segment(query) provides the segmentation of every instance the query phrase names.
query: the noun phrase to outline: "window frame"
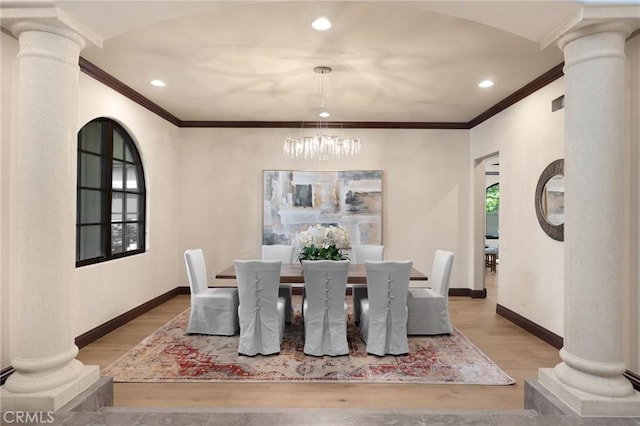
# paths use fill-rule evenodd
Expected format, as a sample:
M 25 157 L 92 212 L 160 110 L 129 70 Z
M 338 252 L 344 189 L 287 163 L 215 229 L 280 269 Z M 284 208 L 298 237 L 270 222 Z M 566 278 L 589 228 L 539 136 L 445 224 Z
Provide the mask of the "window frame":
M 143 164 L 135 142 L 123 126 L 113 120 L 103 117 L 92 120 L 84 125 L 77 134 L 77 175 L 76 198 L 76 267 L 85 266 L 139 254 L 146 252 L 146 183 Z M 89 226 L 100 226 L 99 255 L 81 259 L 82 240 L 81 230 Z M 82 221 L 83 191 L 93 191 L 100 190 L 99 221 Z M 98 157 L 100 166 L 100 187 L 96 188 L 82 183 L 83 170 L 83 162 L 87 155 Z M 82 144 L 82 132 L 92 123 L 100 123 L 100 152 L 92 151 L 84 148 Z M 136 224 L 138 233 L 137 248 L 130 250 L 126 250 L 125 246 L 127 227 L 132 224 Z M 112 228 L 114 224 L 122 224 L 122 235 L 123 247 L 122 251 L 115 252 L 112 243 Z M 134 194 L 139 198 L 136 207 L 138 217 L 134 220 L 127 220 L 127 194 Z M 122 194 L 121 221 L 113 221 L 113 206 L 114 194 Z M 114 188 L 113 181 L 114 164 L 122 164 L 122 188 Z M 133 166 L 136 176 L 136 190 L 127 189 L 127 175 L 129 166 Z M 114 141 L 117 133 L 122 140 L 122 158 L 114 158 Z M 130 153 L 131 159 L 127 158 Z

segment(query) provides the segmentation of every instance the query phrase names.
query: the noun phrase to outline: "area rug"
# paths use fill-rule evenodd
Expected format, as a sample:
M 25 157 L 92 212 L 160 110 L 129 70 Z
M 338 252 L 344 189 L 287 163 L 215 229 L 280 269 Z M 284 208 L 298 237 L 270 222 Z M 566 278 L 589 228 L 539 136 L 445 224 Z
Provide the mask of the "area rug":
M 111 365 L 102 370 L 102 375 L 113 377 L 115 382 L 209 382 L 232 381 L 333 382 L 508 385 L 516 382 L 507 375 L 460 332 L 456 330 L 451 335 L 427 337 L 409 336 L 409 354 L 405 356 L 390 356 L 380 357 L 366 354 L 366 346 L 360 338 L 358 328 L 350 321 L 348 329 L 349 356 L 319 357 L 308 356 L 303 353 L 304 331 L 299 311 L 295 313 L 292 324 L 288 324 L 279 355 L 249 357 L 237 354 L 239 336 L 229 337 L 186 334 L 189 312 L 189 308 L 149 336 Z

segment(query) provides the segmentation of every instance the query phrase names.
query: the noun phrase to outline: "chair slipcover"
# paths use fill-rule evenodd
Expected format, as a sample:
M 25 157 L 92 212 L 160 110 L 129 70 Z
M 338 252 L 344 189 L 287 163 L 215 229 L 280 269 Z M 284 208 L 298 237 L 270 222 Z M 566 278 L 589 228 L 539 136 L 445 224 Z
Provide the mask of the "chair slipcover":
M 191 307 L 189 323 L 187 329 L 187 333 L 218 335 L 235 335 L 238 329 L 238 292 L 236 288 L 209 288 L 207 281 L 207 271 L 202 249 L 185 250 L 184 257 L 190 286 L 191 298 Z
M 429 279 L 432 288 L 410 288 L 407 299 L 408 315 L 407 331 L 409 335 L 423 335 L 450 334 L 454 330 L 450 321 L 448 307 L 448 296 L 451 271 L 454 258 L 454 254 L 448 251 L 436 250 L 434 258 L 431 275 Z
M 352 262 L 361 264 L 367 261 L 383 261 L 384 247 L 383 245 L 354 245 L 352 248 Z M 352 284 L 352 294 L 354 317 L 355 322 L 358 323 L 361 317 L 360 304 L 360 300 L 367 297 L 367 284 Z
M 279 353 L 284 334 L 285 322 L 285 299 L 278 297 L 278 288 L 281 266 L 281 262 L 277 260 L 266 261 L 262 260 L 235 260 L 234 264 L 237 280 L 239 296 L 239 309 L 240 335 L 238 353 L 245 355 L 253 356 L 259 353 L 265 355 Z
M 283 263 L 293 263 L 293 257 L 294 247 L 291 245 L 262 245 L 262 260 L 279 260 Z M 278 296 L 285 298 L 285 317 L 286 323 L 291 323 L 292 317 L 292 284 L 280 283 L 279 285 Z
M 367 353 L 382 356 L 386 354 L 401 355 L 408 353 L 407 328 L 407 295 L 411 270 L 413 261 L 365 261 L 368 297 L 360 301 L 361 307 L 360 333 L 362 340 L 366 343 Z
M 349 348 L 347 342 L 347 320 L 346 287 L 350 262 L 346 260 L 342 261 L 330 261 L 326 260 L 312 261 L 302 260 L 302 266 L 305 284 L 306 297 L 303 303 L 303 312 L 305 332 L 304 354 L 318 356 L 327 355 L 334 356 L 349 354 Z

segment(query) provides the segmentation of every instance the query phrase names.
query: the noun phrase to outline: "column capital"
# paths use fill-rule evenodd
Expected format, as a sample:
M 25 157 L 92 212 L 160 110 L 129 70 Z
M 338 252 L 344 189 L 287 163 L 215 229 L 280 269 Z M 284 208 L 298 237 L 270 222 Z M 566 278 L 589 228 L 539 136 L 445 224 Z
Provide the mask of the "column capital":
M 79 45 L 80 49 L 84 48 L 88 43 L 100 48 L 102 47 L 102 38 L 93 30 L 63 10 L 57 7 L 52 6 L 50 7 L 4 7 L 0 8 L 0 23 L 4 28 L 9 29 L 17 38 L 23 31 L 40 31 L 53 33 L 72 40 Z
M 559 48 L 562 50 L 566 44 L 576 39 L 592 34 L 602 32 L 614 31 L 623 33 L 626 37 L 640 27 L 640 7 L 635 6 L 589 7 L 584 7 L 572 17 L 564 22 L 541 41 L 541 47 L 545 48 L 552 44 L 557 43 Z

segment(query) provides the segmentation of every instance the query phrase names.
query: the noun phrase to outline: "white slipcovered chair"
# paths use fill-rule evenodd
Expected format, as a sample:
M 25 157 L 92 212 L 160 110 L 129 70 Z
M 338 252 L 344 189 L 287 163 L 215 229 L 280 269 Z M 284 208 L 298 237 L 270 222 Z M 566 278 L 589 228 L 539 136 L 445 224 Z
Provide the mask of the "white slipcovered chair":
M 184 256 L 190 287 L 191 297 L 189 322 L 187 328 L 187 333 L 231 336 L 236 334 L 238 330 L 238 307 L 239 301 L 237 288 L 209 288 L 207 281 L 207 271 L 202 248 L 184 251 Z
M 326 260 L 312 261 L 302 260 L 302 267 L 304 276 L 306 296 L 303 303 L 303 313 L 305 332 L 304 354 L 316 356 L 328 355 L 332 356 L 347 355 L 349 351 L 347 340 L 347 318 L 346 287 L 350 262 L 346 260 L 342 261 L 330 261 Z
M 448 296 L 451 271 L 454 258 L 454 254 L 448 251 L 436 250 L 434 257 L 431 274 L 429 278 L 430 288 L 409 288 L 407 300 L 408 314 L 407 331 L 408 335 L 426 335 L 449 334 L 453 332 L 453 327 L 450 321 L 448 307 Z
M 367 261 L 382 261 L 384 254 L 384 245 L 354 245 L 352 248 L 351 262 L 361 264 Z M 354 315 L 354 320 L 357 324 L 361 319 L 360 300 L 367 297 L 367 284 L 352 284 L 352 296 Z
M 279 260 L 283 263 L 292 263 L 293 259 L 294 247 L 291 245 L 262 245 L 262 260 Z M 292 285 L 287 283 L 279 283 L 278 296 L 285 298 L 286 305 L 285 306 L 285 317 L 286 323 L 291 323 L 292 317 Z
M 367 353 L 380 356 L 387 354 L 402 355 L 409 353 L 407 335 L 407 297 L 410 275 L 413 262 L 408 260 L 406 261 L 365 261 L 368 297 L 360 300 L 361 308 L 360 333 L 362 340 L 366 343 Z
M 284 334 L 285 324 L 285 299 L 278 296 L 278 288 L 281 266 L 281 262 L 277 260 L 268 261 L 262 260 L 235 260 L 234 264 L 237 280 L 239 296 L 239 306 L 238 311 L 240 327 L 240 335 L 238 349 L 238 354 L 253 356 L 257 354 L 268 355 L 279 353 Z

